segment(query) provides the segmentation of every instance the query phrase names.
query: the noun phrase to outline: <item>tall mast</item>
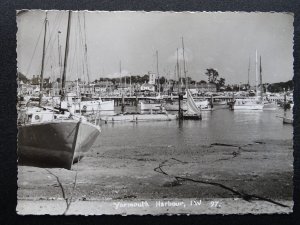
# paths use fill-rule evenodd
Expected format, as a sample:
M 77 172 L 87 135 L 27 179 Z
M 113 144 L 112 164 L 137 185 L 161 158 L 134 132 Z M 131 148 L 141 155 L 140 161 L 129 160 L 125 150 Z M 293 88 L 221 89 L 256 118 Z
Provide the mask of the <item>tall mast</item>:
M 261 55 L 260 57 L 260 90 L 261 94 L 260 92 L 261 98 L 262 101 L 263 99 L 263 89 L 262 76 L 262 72 L 261 59 Z
M 185 62 L 184 47 L 184 43 L 183 38 L 182 36 L 182 41 L 183 55 L 183 71 L 184 69 L 183 73 L 184 71 L 185 81 L 185 86 L 186 92 L 188 87 L 187 83 L 188 81 L 187 80 L 186 71 Z
M 121 87 L 122 80 L 121 75 L 121 59 L 119 63 L 120 77 L 120 89 Z
M 58 56 L 59 66 L 59 77 L 61 81 L 61 77 L 62 73 L 61 75 L 62 61 L 61 50 L 60 39 L 59 39 L 61 31 L 58 31 L 58 54 L 59 58 Z
M 180 82 L 179 70 L 178 55 L 178 47 L 177 50 L 177 61 L 176 65 L 178 78 L 178 102 L 179 106 L 178 113 L 178 118 L 181 119 L 181 106 L 180 102 L 181 104 L 180 100 L 181 101 L 180 99 L 181 97 L 179 84 Z
M 40 81 L 40 88 L 39 101 L 39 105 L 40 107 L 42 103 L 43 89 L 43 85 L 44 69 L 45 53 L 46 41 L 47 25 L 47 13 L 46 11 L 46 15 L 44 23 L 45 27 L 44 25 L 44 36 L 43 45 L 42 62 L 41 70 Z
M 157 71 L 158 85 L 158 90 L 160 94 L 160 82 L 159 75 L 158 62 L 158 51 L 156 51 L 156 57 L 157 61 L 156 59 L 157 63 Z
M 130 74 L 130 98 L 131 96 L 131 72 Z
M 250 78 L 249 80 L 250 72 L 250 56 L 249 58 L 248 71 L 248 89 L 250 85 Z
M 68 23 L 67 28 L 66 43 L 65 50 L 64 63 L 62 79 L 62 91 L 61 89 L 62 93 L 61 97 L 62 99 L 65 95 L 65 90 L 66 74 L 67 67 L 69 48 L 69 40 L 70 34 L 71 18 L 71 13 L 73 12 L 69 11 L 68 16 Z
M 258 93 L 258 73 L 257 69 L 258 71 L 257 62 L 257 49 L 256 51 L 255 65 L 255 69 L 256 77 L 255 84 L 256 88 L 255 86 L 256 90 L 255 88 L 256 92 L 256 97 Z
M 85 57 L 86 69 L 87 73 L 88 83 L 90 83 L 89 73 L 88 64 L 87 52 L 87 48 L 86 33 L 86 23 L 85 16 L 85 12 L 83 12 L 84 26 L 84 33 L 85 49 Z
M 178 47 L 177 49 L 177 59 L 176 68 L 177 72 L 176 70 L 178 77 L 178 95 L 180 93 L 180 89 L 179 85 L 180 81 L 179 70 L 178 54 Z

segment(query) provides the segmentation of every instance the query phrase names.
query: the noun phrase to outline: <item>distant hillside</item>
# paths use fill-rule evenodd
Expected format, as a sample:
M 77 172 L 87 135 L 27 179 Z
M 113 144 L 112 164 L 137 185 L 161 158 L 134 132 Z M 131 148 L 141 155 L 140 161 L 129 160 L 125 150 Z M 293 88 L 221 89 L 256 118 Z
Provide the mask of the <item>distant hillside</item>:
M 286 82 L 273 83 L 268 85 L 267 90 L 270 92 L 281 92 L 285 90 L 285 91 L 292 90 L 293 90 L 293 82 L 294 81 L 290 80 Z

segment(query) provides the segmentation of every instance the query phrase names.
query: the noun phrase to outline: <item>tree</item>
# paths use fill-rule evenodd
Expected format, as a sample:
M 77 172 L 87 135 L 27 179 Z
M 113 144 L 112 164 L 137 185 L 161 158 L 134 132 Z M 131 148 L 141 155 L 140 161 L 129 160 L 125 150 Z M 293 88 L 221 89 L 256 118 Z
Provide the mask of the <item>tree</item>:
M 233 90 L 231 86 L 230 85 L 226 85 L 228 86 L 225 88 L 225 91 L 232 91 Z
M 211 83 L 215 83 L 216 85 L 217 79 L 219 75 L 218 71 L 212 68 L 208 68 L 210 69 L 207 69 L 206 73 L 204 74 L 208 76 L 208 82 Z
M 220 88 L 221 87 L 225 85 L 225 78 L 221 78 L 218 80 L 218 84 Z
M 61 78 L 57 78 L 56 80 L 59 84 L 61 82 Z
M 203 80 L 198 81 L 200 82 L 195 82 L 198 84 L 206 84 L 207 82 Z
M 293 90 L 293 82 L 294 81 L 290 80 L 286 82 L 283 82 L 269 84 L 267 87 L 267 90 L 271 92 L 280 92 L 284 91 Z
M 146 74 L 142 77 L 141 81 L 142 79 L 142 83 L 148 83 L 149 81 L 149 75 Z

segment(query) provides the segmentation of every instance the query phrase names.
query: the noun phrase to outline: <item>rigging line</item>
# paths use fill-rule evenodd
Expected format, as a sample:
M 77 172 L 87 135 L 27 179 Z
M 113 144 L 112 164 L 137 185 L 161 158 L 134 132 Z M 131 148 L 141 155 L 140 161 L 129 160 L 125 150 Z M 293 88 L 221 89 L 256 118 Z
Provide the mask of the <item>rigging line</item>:
M 79 44 L 78 42 L 80 53 L 82 53 L 81 55 L 85 56 L 84 55 L 84 53 L 82 39 L 81 24 L 80 20 L 79 13 L 77 14 L 78 16 L 78 26 L 79 30 L 78 28 Z M 82 62 L 81 66 L 82 64 L 82 72 L 83 72 L 82 76 L 83 78 L 85 71 L 84 59 L 85 60 L 84 58 L 80 61 Z
M 47 33 L 49 33 L 48 37 L 49 35 L 48 41 L 46 45 L 45 52 L 48 52 L 48 47 L 49 49 L 50 45 L 53 35 L 54 25 L 51 31 L 50 30 L 50 24 L 48 19 L 47 22 L 49 24 L 47 24 L 49 28 L 49 32 Z M 45 61 L 45 64 L 47 64 L 49 59 L 49 53 L 48 56 Z M 55 24 L 56 19 L 57 15 L 56 16 L 53 24 Z M 52 47 L 50 49 L 54 48 L 53 47 L 53 43 L 52 42 Z M 52 51 L 49 52 L 52 53 Z
M 76 29 L 77 29 L 75 25 L 75 30 L 73 30 L 73 34 L 75 33 L 74 37 L 75 35 L 75 43 L 73 43 L 75 47 L 73 55 L 72 63 L 70 67 L 69 66 L 68 71 L 71 75 L 72 70 L 73 70 L 76 57 L 77 51 L 77 40 Z
M 78 15 L 79 31 L 80 35 L 81 39 L 80 37 L 80 41 L 82 48 L 83 54 L 83 67 L 85 66 L 86 70 L 87 74 L 88 82 L 90 81 L 88 66 L 87 51 L 86 36 L 83 37 L 83 36 L 81 28 L 81 24 L 79 14 Z M 84 32 L 86 32 L 85 29 L 85 16 L 84 19 Z M 85 40 L 85 43 L 83 43 L 83 40 Z M 84 66 L 84 62 L 85 64 Z
M 25 76 L 26 75 L 28 75 L 32 62 L 36 51 L 37 47 L 38 44 L 43 30 L 44 30 L 44 25 L 43 27 L 42 25 L 41 30 L 40 32 L 36 43 L 34 49 L 32 56 L 30 60 L 30 62 L 27 68 Z
M 81 62 L 80 64 L 82 72 L 81 76 L 85 81 L 85 72 L 87 68 L 85 67 L 84 60 L 85 60 L 84 57 L 84 51 L 82 39 L 83 39 L 82 37 L 82 33 L 81 29 L 82 25 L 81 22 L 79 14 L 80 15 L 78 12 L 78 50 L 80 54 L 81 55 L 79 56 L 83 58 L 80 58 L 80 63 Z
M 47 51 L 49 47 L 50 49 L 50 51 L 49 53 L 51 56 L 52 54 L 54 44 L 55 43 L 57 38 L 56 34 L 57 33 L 53 31 L 55 31 L 59 28 L 62 21 L 62 14 L 57 14 L 55 18 L 53 25 L 54 23 L 54 25 L 50 33 L 51 33 L 50 36 L 49 40 L 46 47 L 46 51 Z M 45 64 L 47 64 L 49 59 L 49 56 L 48 54 L 48 58 L 47 56 L 45 63 L 46 62 Z M 53 36 L 55 37 L 53 41 L 51 42 L 51 41 Z M 58 20 L 58 22 L 55 21 Z M 50 46 L 50 42 L 51 44 L 51 46 Z M 50 26 L 49 24 L 48 26 Z
M 49 33 L 50 33 L 50 35 L 49 40 L 47 44 L 46 49 L 47 50 L 54 35 L 55 38 L 57 38 L 56 35 L 56 31 L 60 25 L 62 21 L 62 14 L 57 13 L 55 17 L 53 24 L 52 22 L 53 26 L 53 27 Z M 53 41 L 52 44 L 53 46 Z
M 86 30 L 86 23 L 85 12 L 83 12 L 84 26 L 84 36 L 85 48 L 85 52 L 86 66 L 88 67 L 86 67 L 88 79 L 88 81 L 90 81 L 89 74 L 90 76 L 89 71 L 88 59 L 87 54 L 87 45 Z

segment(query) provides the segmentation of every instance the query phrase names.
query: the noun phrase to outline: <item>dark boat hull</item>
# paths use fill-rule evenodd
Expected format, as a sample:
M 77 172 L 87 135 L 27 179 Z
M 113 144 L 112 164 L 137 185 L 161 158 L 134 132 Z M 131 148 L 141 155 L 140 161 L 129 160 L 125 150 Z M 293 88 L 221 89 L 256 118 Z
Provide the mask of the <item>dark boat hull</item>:
M 202 120 L 202 115 L 200 114 L 192 114 L 184 113 L 183 115 L 183 119 L 186 120 Z
M 60 168 L 71 169 L 73 162 L 75 162 L 82 158 L 85 152 L 89 150 L 100 133 L 100 130 L 96 127 L 88 123 L 71 120 L 64 120 L 66 121 L 49 122 L 20 126 L 18 136 L 18 148 L 19 164 L 22 165 L 51 168 Z

